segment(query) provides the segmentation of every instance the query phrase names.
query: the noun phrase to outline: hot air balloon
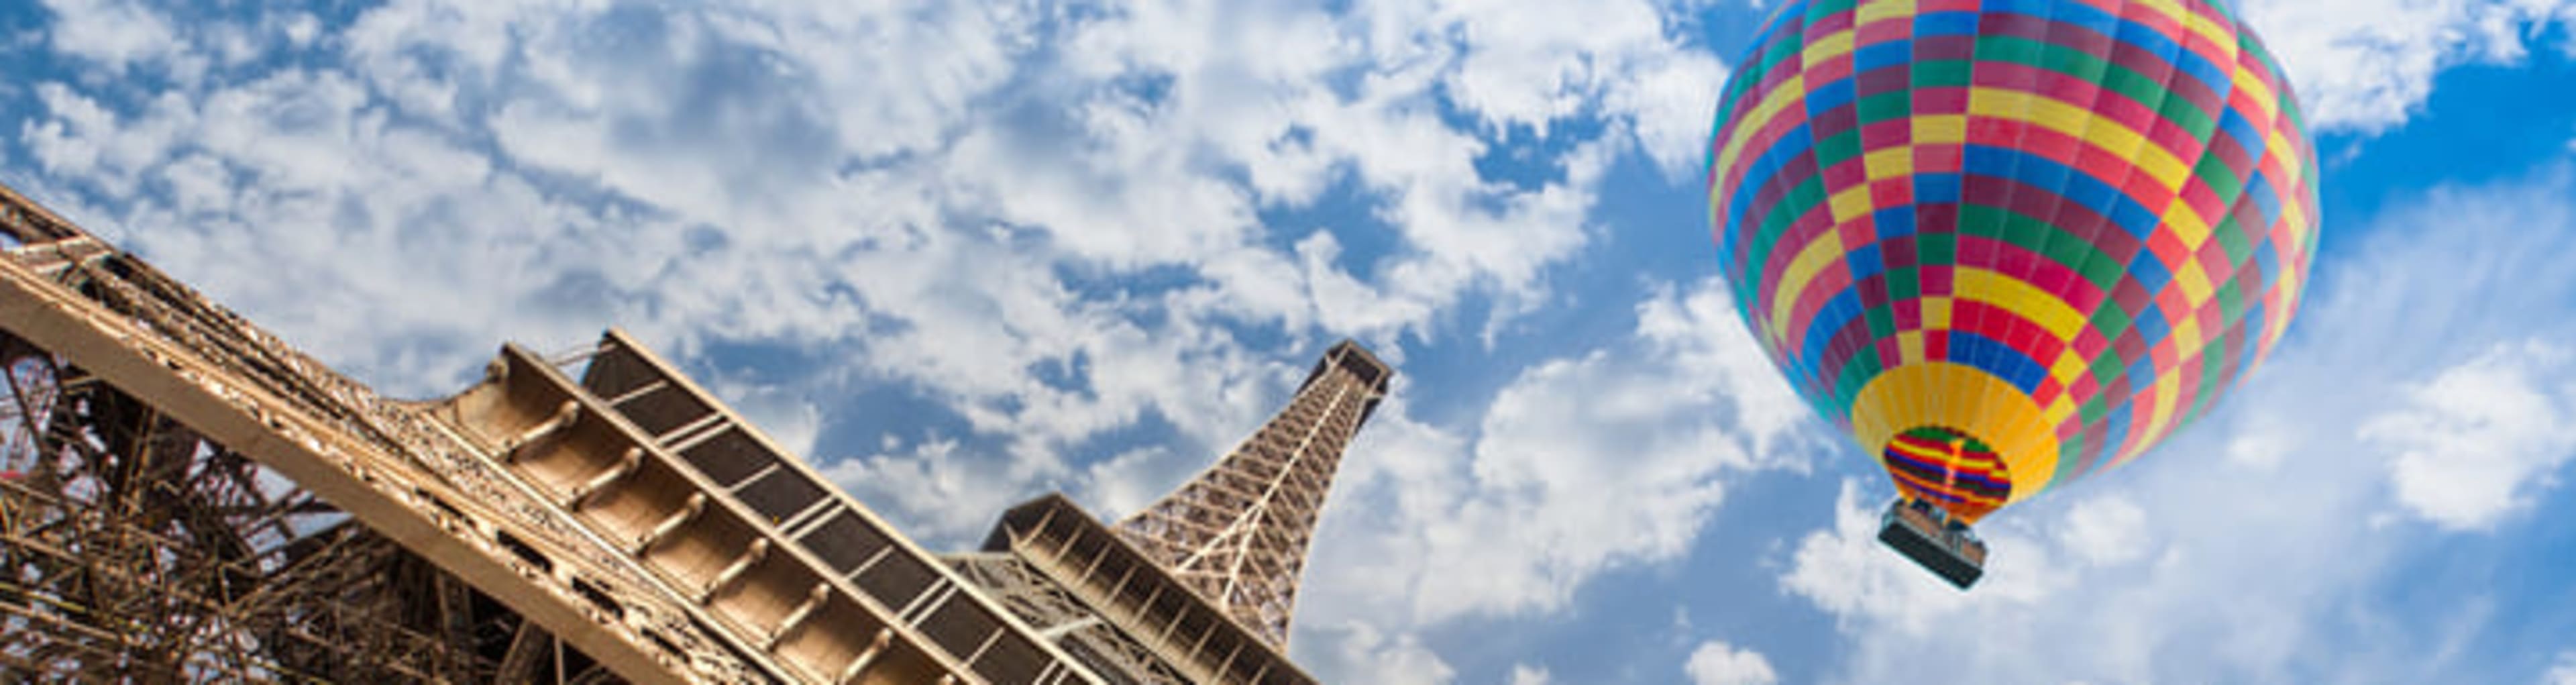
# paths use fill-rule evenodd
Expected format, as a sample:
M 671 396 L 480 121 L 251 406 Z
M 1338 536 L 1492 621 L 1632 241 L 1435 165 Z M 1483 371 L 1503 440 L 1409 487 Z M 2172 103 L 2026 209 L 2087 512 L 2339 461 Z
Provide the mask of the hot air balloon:
M 2297 306 L 2317 235 L 2316 161 L 2289 84 L 2258 38 L 2222 2 L 2195 0 L 1812 0 L 1786 2 L 1770 17 L 1725 87 L 1711 144 L 1707 184 L 1721 267 L 1746 324 L 1806 401 L 1878 460 L 1900 493 L 1885 515 L 1881 540 L 1964 590 L 1983 573 L 1986 548 L 1969 526 L 1997 510 L 2132 461 L 2215 405 L 2279 341 Z

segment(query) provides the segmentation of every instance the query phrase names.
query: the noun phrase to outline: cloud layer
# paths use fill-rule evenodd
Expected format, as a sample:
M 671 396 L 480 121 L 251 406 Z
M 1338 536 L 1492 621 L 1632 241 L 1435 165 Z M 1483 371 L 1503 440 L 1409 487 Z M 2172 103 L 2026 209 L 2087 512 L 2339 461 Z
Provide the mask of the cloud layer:
M 1626 158 L 1686 182 L 1724 69 L 1686 34 L 1688 7 L 1638 0 L 1565 7 L 1456 1 L 979 3 L 758 1 L 727 4 L 394 0 L 321 15 L 281 6 L 207 6 L 134 0 L 59 0 L 38 10 L 43 44 L 10 47 L 31 66 L 5 100 L 17 124 L 9 180 L 317 353 L 396 393 L 427 396 L 456 387 L 500 339 L 562 350 L 618 324 L 661 346 L 852 489 L 936 544 L 972 537 L 1004 503 L 1050 488 L 1067 488 L 1112 516 L 1161 492 L 1273 410 L 1312 353 L 1339 336 L 1359 337 L 1393 360 L 1463 339 L 1491 345 L 1503 325 L 1559 298 L 1549 277 L 1594 243 L 1605 173 Z M 1600 568 L 1674 557 L 1719 500 L 1718 473 L 1765 463 L 1755 448 L 1691 449 L 1717 422 L 1640 402 L 1589 406 L 1566 393 L 1649 391 L 1699 407 L 1728 407 L 1735 385 L 1666 382 L 1641 361 L 1577 352 L 1493 402 L 1502 414 L 1558 420 L 1426 425 L 1392 406 L 1370 433 L 1422 445 L 1421 463 L 1357 466 L 1387 474 L 1477 472 L 1491 490 L 1389 485 L 1470 522 L 1392 549 L 1425 588 L 1430 554 L 1533 514 L 1550 544 L 1498 550 L 1491 561 L 1511 574 L 1424 598 L 1398 617 L 1310 600 L 1313 613 L 1344 616 L 1335 650 L 1378 656 L 1408 682 L 1449 677 L 1411 631 L 1455 616 L 1561 608 L 1569 589 Z M 1651 317 L 1670 328 L 1620 349 L 1695 355 L 1710 296 L 1664 293 Z M 1655 470 L 1587 483 L 1537 449 L 1648 449 Z M 1706 426 L 1633 444 L 1559 416 L 1585 407 L 1640 431 L 1696 421 Z M 1610 493 L 1641 482 L 1660 489 L 1634 506 Z M 1635 537 L 1590 538 L 1584 525 L 1638 527 Z M 1728 384 L 1761 383 L 1748 367 L 1715 377 Z
M 2576 18 L 2576 2 L 2561 0 L 2343 0 L 2332 2 L 2306 0 L 2244 0 L 2239 3 L 2244 19 L 2254 26 L 2295 82 L 2311 124 L 2322 129 L 2378 133 L 2400 126 L 2423 106 L 2433 90 L 2435 77 L 2445 69 L 2467 63 L 2505 64 L 2523 60 L 2538 38 Z
M 1774 685 L 1778 679 L 1767 659 L 1759 653 L 1735 648 L 1723 642 L 1713 641 L 1704 643 L 1692 652 L 1685 669 L 1694 685 Z

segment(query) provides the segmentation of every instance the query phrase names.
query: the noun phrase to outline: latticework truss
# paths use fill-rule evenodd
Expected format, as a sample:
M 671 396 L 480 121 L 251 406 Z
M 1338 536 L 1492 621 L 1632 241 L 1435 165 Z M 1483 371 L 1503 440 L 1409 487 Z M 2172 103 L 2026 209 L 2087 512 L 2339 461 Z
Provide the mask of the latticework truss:
M 1314 529 L 1345 448 L 1385 394 L 1393 371 L 1356 343 L 1346 340 L 1330 348 L 1285 408 L 1214 465 L 1157 502 L 1116 524 L 1119 535 L 1241 624 L 1275 646 L 1285 646 L 1300 577 Z
M 9 383 L 0 482 L 0 668 L 16 682 L 379 682 L 594 681 L 614 677 L 639 682 L 761 682 L 761 671 L 662 596 L 636 566 L 607 556 L 570 521 L 535 502 L 492 459 L 407 403 L 386 400 L 123 252 L 0 187 L 0 340 Z
M 0 358 L 8 383 L 0 424 L 0 650 L 0 682 L 522 682 L 622 680 L 644 683 L 832 683 L 836 685 L 1075 685 L 1101 682 L 957 576 L 633 342 L 612 331 L 590 358 L 584 383 L 517 347 L 505 347 L 480 384 L 449 400 L 421 403 L 387 400 L 147 265 L 0 187 Z
M 156 409 L 13 335 L 0 334 L 0 578 L 0 680 L 194 682 L 593 682 L 608 675 L 531 622 L 366 528 L 274 471 L 207 439 Z
M 1047 638 L 1090 665 L 1094 671 L 1116 678 L 1123 685 L 1193 685 L 1198 682 L 1178 668 L 1164 662 L 1151 649 L 1135 640 L 1122 638 L 1111 618 L 1053 580 L 1024 558 L 1003 551 L 950 555 L 949 563 Z
M 617 331 L 572 358 L 543 358 L 507 345 L 477 386 L 437 402 L 389 401 L 136 259 L 0 187 L 0 601 L 0 682 L 447 682 L 831 683 L 841 685 L 1313 684 L 1283 653 L 1305 548 L 1344 447 L 1384 394 L 1391 371 L 1350 342 L 1332 347 L 1285 410 L 1207 472 L 1113 530 L 1056 496 L 1008 511 L 983 551 L 941 560 L 920 548 L 649 351 Z

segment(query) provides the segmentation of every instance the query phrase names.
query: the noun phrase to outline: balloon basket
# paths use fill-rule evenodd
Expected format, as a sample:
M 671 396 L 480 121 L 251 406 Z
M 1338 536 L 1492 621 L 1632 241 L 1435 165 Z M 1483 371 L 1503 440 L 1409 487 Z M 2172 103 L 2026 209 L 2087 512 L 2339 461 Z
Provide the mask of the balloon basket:
M 1974 584 L 1982 575 L 1987 549 L 1968 526 L 1951 521 L 1947 513 L 1922 501 L 1901 498 L 1890 505 L 1882 520 L 1880 541 L 1956 587 L 1964 590 Z

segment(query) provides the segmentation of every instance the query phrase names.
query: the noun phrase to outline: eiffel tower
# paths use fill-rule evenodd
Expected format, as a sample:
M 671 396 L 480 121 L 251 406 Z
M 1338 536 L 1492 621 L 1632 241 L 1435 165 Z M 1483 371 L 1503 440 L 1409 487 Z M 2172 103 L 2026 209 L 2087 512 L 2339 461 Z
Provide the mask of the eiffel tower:
M 170 277 L 0 186 L 0 681 L 739 683 L 1014 685 L 1316 682 L 1283 655 L 1303 555 L 1341 450 L 1385 391 L 1389 370 L 1354 344 L 1335 345 L 1283 413 L 1206 473 L 1112 530 L 1056 494 L 1007 511 L 980 551 L 942 556 L 924 550 L 633 338 L 613 329 L 588 348 L 553 358 L 506 344 L 472 388 L 425 403 L 389 399 L 327 367 Z
M 1048 495 L 1009 510 L 988 536 L 981 553 L 951 556 L 951 561 L 1026 621 L 1102 671 L 1128 674 L 1126 682 L 1166 684 L 1233 682 L 1313 682 L 1284 657 L 1296 589 L 1315 526 L 1344 449 L 1384 396 L 1394 372 L 1359 345 L 1346 340 L 1330 348 L 1307 376 L 1289 405 L 1210 468 L 1110 529 L 1060 495 Z

